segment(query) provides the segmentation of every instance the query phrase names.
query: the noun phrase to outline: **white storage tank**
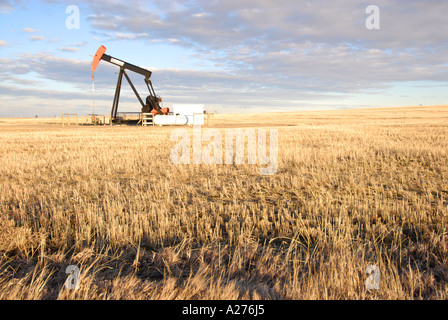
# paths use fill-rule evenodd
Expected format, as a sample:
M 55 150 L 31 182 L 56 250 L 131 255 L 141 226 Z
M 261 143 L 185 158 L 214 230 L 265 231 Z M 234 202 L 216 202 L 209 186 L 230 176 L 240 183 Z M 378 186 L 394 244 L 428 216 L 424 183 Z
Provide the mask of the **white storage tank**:
M 188 125 L 194 125 L 192 124 L 200 125 L 204 125 L 204 115 L 205 105 L 201 104 L 173 104 L 173 109 L 172 111 L 174 115 L 178 115 L 177 114 L 186 116 L 188 120 Z

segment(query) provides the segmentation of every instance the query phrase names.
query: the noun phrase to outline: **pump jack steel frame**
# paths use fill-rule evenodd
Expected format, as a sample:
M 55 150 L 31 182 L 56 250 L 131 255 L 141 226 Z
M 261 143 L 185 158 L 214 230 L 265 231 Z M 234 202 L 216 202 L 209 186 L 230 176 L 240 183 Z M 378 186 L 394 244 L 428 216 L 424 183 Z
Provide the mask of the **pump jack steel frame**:
M 142 68 L 105 54 L 106 48 L 102 45 L 97 51 L 94 57 L 92 65 L 92 80 L 93 78 L 93 73 L 96 69 L 101 59 L 102 60 L 111 63 L 120 67 L 114 98 L 111 111 L 111 124 L 117 122 L 117 114 L 123 76 L 124 75 L 132 90 L 136 96 L 142 107 L 142 113 L 148 113 L 154 110 L 159 114 L 164 114 L 160 106 L 161 98 L 157 96 L 153 87 L 150 79 L 152 72 L 146 69 Z M 149 91 L 149 95 L 146 99 L 146 103 L 144 103 L 128 75 L 125 70 L 128 70 L 142 75 L 145 77 L 144 81 Z

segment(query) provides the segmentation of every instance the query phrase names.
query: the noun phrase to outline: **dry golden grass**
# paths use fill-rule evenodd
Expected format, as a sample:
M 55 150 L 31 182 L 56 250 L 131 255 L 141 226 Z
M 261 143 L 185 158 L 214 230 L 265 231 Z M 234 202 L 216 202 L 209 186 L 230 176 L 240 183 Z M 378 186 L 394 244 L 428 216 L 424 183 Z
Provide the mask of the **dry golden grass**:
M 0 299 L 448 299 L 448 107 L 419 107 L 413 108 L 291 113 L 283 113 L 266 118 L 262 115 L 217 115 L 216 128 L 262 127 L 279 129 L 279 163 L 277 175 L 260 176 L 258 165 L 173 165 L 170 160 L 171 140 L 169 127 L 62 127 L 35 120 L 31 126 L 19 121 L 5 125 L 9 121 L 0 118 Z M 79 290 L 68 290 L 64 285 L 67 265 L 76 265 L 82 270 Z M 380 289 L 368 291 L 365 285 L 368 265 L 377 265 L 380 271 Z

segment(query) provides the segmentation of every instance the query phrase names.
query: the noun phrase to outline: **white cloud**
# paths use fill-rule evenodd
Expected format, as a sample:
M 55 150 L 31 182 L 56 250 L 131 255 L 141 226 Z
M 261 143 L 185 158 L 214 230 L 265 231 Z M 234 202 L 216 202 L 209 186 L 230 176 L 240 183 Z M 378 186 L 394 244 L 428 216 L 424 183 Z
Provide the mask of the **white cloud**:
M 30 40 L 35 41 L 40 41 L 45 40 L 45 37 L 43 36 L 33 36 L 29 37 Z
M 87 46 L 88 42 L 86 41 L 79 43 L 74 43 L 73 46 L 79 47 L 83 47 Z
M 61 47 L 63 48 L 58 48 L 59 51 L 68 52 L 79 52 L 80 50 L 79 48 L 75 47 Z
M 6 41 L 2 40 L 0 40 L 0 47 L 5 46 L 9 45 L 8 44 Z
M 29 33 L 33 33 L 37 31 L 39 31 L 32 28 L 27 27 L 23 29 L 24 32 Z
M 110 36 L 114 39 L 123 40 L 131 40 L 148 38 L 149 35 L 146 33 L 138 33 L 140 34 L 132 33 L 128 33 L 118 32 Z

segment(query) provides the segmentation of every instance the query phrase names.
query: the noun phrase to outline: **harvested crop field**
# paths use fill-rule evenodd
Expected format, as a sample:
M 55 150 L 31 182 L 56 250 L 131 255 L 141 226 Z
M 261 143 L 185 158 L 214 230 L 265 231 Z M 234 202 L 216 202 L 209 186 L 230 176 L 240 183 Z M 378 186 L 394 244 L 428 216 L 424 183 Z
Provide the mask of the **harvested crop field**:
M 444 299 L 448 299 L 448 106 L 433 107 L 282 113 L 269 116 L 258 114 L 217 115 L 215 129 L 223 132 L 230 128 L 278 130 L 278 168 L 273 175 L 260 175 L 261 164 L 173 164 L 169 157 L 175 143 L 170 136 L 175 127 L 99 126 L 62 126 L 51 119 L 0 119 L 0 299 Z M 66 287 L 66 267 L 76 265 L 80 271 L 79 289 Z M 375 266 L 379 276 L 378 288 L 368 289 L 366 283 L 368 266 Z

